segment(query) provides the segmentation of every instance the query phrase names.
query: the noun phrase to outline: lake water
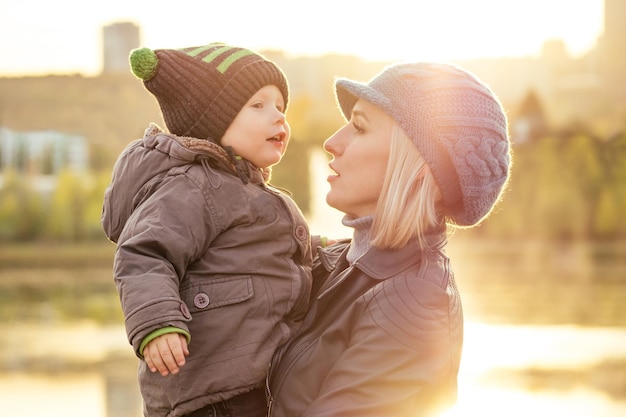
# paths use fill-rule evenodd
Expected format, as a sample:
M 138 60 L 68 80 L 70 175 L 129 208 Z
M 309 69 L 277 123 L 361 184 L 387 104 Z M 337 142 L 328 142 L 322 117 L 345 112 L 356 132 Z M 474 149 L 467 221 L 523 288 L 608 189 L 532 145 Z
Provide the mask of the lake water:
M 465 342 L 459 380 L 459 402 L 445 417 L 561 417 L 626 417 L 626 251 L 622 248 L 606 248 L 584 243 L 555 246 L 538 242 L 478 242 L 463 240 L 462 232 L 452 238 L 449 247 L 463 300 L 466 319 Z M 121 318 L 117 319 L 112 312 L 119 309 L 108 266 L 70 270 L 12 269 L 0 266 L 0 283 L 30 283 L 17 289 L 0 284 L 2 330 L 0 334 L 0 400 L 2 417 L 140 417 L 142 406 L 136 380 L 137 361 L 127 343 Z M 332 237 L 348 237 L 352 231 L 340 225 L 341 214 L 326 207 L 323 200 L 327 183 L 318 170 L 314 210 L 310 222 L 312 232 Z M 88 317 L 114 317 L 106 325 L 79 318 Z M 48 290 L 43 292 L 39 287 L 47 282 Z M 320 155 L 316 170 L 324 164 Z
M 618 328 L 583 328 L 575 326 L 527 326 L 495 325 L 470 322 L 466 325 L 464 354 L 459 379 L 459 403 L 445 417 L 487 417 L 516 416 L 553 417 L 558 416 L 581 417 L 622 417 L 626 415 L 625 391 L 614 394 L 602 388 L 603 384 L 620 385 L 625 389 L 624 368 L 603 376 L 597 372 L 602 363 L 626 361 L 626 330 Z M 0 377 L 0 397 L 4 417 L 141 417 L 141 403 L 135 379 L 136 360 L 129 351 L 122 326 L 94 326 L 87 323 L 49 326 L 35 325 L 5 327 L 1 340 L 0 353 L 4 363 Z M 545 378 L 531 378 L 524 372 L 529 369 L 549 372 Z

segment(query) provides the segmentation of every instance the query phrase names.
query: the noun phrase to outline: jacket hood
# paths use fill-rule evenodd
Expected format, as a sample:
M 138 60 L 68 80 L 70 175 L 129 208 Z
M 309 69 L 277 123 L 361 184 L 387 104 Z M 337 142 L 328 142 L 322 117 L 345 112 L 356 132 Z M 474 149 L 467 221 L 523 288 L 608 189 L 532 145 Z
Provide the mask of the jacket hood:
M 101 220 L 101 224 L 108 239 L 116 243 L 127 221 L 134 210 L 161 182 L 170 169 L 192 163 L 208 163 L 216 165 L 237 175 L 237 167 L 225 149 L 210 141 L 187 137 L 181 137 L 165 132 L 155 124 L 151 124 L 146 130 L 142 139 L 138 139 L 130 143 L 119 156 L 114 166 L 111 181 L 105 192 Z

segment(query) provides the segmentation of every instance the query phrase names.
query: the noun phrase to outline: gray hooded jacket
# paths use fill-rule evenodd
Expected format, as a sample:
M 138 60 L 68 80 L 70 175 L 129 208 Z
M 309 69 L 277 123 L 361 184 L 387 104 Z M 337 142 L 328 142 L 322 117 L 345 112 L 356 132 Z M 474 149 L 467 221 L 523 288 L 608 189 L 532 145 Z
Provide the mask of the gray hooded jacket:
M 139 379 L 147 416 L 181 416 L 206 405 L 226 399 L 261 386 L 273 352 L 292 335 L 305 314 L 310 292 L 311 246 L 309 232 L 302 213 L 290 198 L 267 184 L 260 170 L 243 160 L 243 177 L 224 149 L 206 140 L 178 137 L 163 132 L 155 125 L 149 125 L 142 140 L 134 141 L 123 151 L 114 168 L 111 183 L 105 194 L 101 224 L 108 238 L 117 244 L 114 266 L 114 276 L 123 309 L 128 338 L 138 356 L 142 339 L 155 330 L 169 325 L 188 331 L 191 337 L 187 362 L 178 374 L 165 377 L 149 371 L 144 360 L 140 362 Z

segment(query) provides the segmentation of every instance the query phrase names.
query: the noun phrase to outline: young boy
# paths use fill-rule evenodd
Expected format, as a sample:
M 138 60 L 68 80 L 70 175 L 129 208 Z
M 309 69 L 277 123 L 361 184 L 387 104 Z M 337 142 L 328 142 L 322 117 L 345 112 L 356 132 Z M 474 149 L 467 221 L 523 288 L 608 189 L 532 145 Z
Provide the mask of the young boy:
M 268 184 L 271 167 L 282 159 L 291 134 L 285 116 L 288 99 L 288 83 L 278 66 L 252 50 L 216 43 L 194 48 L 152 50 L 143 48 L 131 51 L 131 69 L 158 101 L 168 132 L 151 123 L 142 139 L 133 141 L 121 154 L 113 170 L 112 181 L 105 194 L 102 221 L 106 236 L 117 245 L 114 264 L 114 276 L 125 318 L 128 338 L 140 360 L 139 380 L 146 417 L 215 416 L 266 416 L 263 382 L 273 352 L 292 335 L 306 311 L 310 291 L 311 243 L 307 222 L 293 200 Z

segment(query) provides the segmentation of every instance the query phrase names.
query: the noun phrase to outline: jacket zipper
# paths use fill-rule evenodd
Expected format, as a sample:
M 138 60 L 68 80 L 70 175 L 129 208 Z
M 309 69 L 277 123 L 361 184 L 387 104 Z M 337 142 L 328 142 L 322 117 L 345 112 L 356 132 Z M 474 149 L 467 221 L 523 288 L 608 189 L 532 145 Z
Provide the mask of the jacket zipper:
M 272 368 L 272 360 L 270 360 L 266 374 L 265 383 L 266 399 L 268 410 L 268 416 L 271 415 L 273 402 L 273 398 L 269 383 L 271 370 Z
M 313 344 L 313 342 L 319 338 L 323 332 L 324 327 L 321 325 L 319 330 L 311 334 L 305 339 L 300 340 L 297 345 L 294 346 L 294 351 L 288 364 L 285 369 L 288 371 L 300 356 L 303 353 Z M 272 407 L 274 402 L 274 398 L 270 386 L 270 375 L 273 365 L 281 361 L 283 356 L 283 353 L 287 347 L 292 346 L 289 342 L 281 349 L 277 358 L 273 358 L 270 362 L 266 376 L 266 394 L 268 405 L 268 416 L 272 417 Z M 351 264 L 348 268 L 343 271 L 336 277 L 334 282 L 317 297 L 318 300 L 332 291 L 349 276 L 354 268 Z M 277 391 L 279 391 L 283 378 L 281 377 L 277 385 L 278 386 Z

